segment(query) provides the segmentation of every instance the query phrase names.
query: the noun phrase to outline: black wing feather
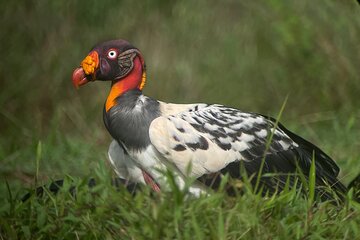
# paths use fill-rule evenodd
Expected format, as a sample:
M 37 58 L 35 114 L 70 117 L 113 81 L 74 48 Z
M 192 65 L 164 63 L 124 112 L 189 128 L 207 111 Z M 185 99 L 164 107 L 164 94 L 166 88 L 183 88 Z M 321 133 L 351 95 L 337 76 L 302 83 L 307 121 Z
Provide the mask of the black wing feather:
M 311 163 L 314 155 L 316 167 L 316 194 L 323 200 L 334 200 L 333 190 L 341 199 L 348 189 L 337 179 L 339 172 L 339 168 L 331 158 L 320 149 L 313 144 L 309 142 L 285 128 L 280 122 L 277 127 L 281 130 L 299 146 L 288 149 L 280 151 L 270 152 L 266 154 L 264 165 L 262 171 L 262 175 L 269 173 L 277 173 L 270 176 L 262 176 L 260 182 L 264 193 L 274 193 L 282 190 L 285 186 L 286 180 L 291 184 L 297 184 L 293 187 L 301 188 L 301 181 L 296 181 L 296 173 L 300 170 L 307 181 L 308 179 Z M 229 164 L 221 170 L 221 174 L 227 174 L 232 178 L 242 179 L 241 164 L 243 165 L 247 175 L 252 177 L 251 183 L 256 184 L 256 177 L 259 172 L 263 157 L 259 157 L 253 158 L 255 154 L 251 152 L 257 149 L 249 149 L 248 157 L 253 159 L 250 161 L 236 161 Z M 216 190 L 220 185 L 221 179 L 221 175 L 211 174 L 198 178 L 202 183 Z M 261 115 L 269 120 L 275 125 L 276 119 Z M 228 193 L 232 194 L 235 192 L 233 187 L 227 187 Z M 263 148 L 258 152 L 263 152 Z M 241 153 L 245 155 L 246 151 Z M 328 186 L 332 187 L 329 190 Z

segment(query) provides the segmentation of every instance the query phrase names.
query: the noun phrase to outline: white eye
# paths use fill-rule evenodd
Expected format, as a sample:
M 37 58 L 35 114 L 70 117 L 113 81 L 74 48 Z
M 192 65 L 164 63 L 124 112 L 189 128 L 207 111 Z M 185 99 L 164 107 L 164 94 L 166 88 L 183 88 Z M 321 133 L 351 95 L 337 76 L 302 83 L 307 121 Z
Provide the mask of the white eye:
M 112 50 L 108 51 L 108 55 L 107 53 L 108 58 L 113 59 L 115 59 L 117 56 L 117 52 L 115 50 Z

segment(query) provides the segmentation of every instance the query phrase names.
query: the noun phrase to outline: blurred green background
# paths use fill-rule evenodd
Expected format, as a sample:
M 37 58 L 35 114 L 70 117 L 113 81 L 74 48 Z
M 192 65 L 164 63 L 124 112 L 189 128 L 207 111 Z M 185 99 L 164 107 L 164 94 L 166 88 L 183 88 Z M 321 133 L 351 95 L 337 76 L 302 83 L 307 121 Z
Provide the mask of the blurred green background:
M 40 179 L 44 182 L 50 179 L 62 178 L 66 174 L 77 176 L 91 175 L 99 161 L 106 161 L 107 149 L 110 139 L 102 123 L 102 107 L 109 89 L 109 83 L 94 82 L 77 91 L 72 87 L 71 74 L 92 47 L 100 41 L 119 38 L 127 39 L 141 50 L 145 57 L 148 71 L 148 79 L 145 94 L 164 101 L 182 103 L 203 102 L 224 104 L 244 110 L 276 116 L 287 94 L 289 98 L 281 120 L 287 127 L 320 146 L 339 163 L 342 169 L 341 176 L 345 183 L 359 173 L 360 151 L 360 78 L 360 10 L 356 1 L 305 0 L 301 1 L 269 0 L 245 1 L 226 0 L 220 1 L 168 1 L 164 0 L 146 1 L 97 1 L 93 0 L 69 1 L 21 0 L 17 1 L 1 1 L 0 68 L 0 159 L 1 191 L 6 179 L 11 186 L 29 186 L 33 181 L 36 169 L 35 159 L 40 157 Z M 40 141 L 42 152 L 35 153 Z

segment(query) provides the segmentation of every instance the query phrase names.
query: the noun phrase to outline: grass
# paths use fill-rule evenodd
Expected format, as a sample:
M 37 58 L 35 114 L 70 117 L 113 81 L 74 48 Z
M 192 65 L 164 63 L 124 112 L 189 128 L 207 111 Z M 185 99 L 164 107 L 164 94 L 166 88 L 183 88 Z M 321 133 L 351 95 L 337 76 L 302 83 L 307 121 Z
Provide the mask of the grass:
M 315 205 L 309 205 L 307 200 L 299 195 L 295 189 L 284 191 L 277 197 L 264 198 L 249 191 L 232 199 L 221 192 L 198 198 L 187 197 L 186 193 L 176 188 L 158 195 L 150 194 L 150 190 L 146 189 L 140 194 L 133 196 L 123 189 L 116 191 L 109 184 L 109 171 L 104 165 L 99 165 L 96 169 L 96 176 L 100 185 L 89 191 L 85 180 L 75 179 L 77 186 L 77 194 L 74 198 L 65 187 L 61 193 L 55 196 L 49 194 L 40 199 L 34 198 L 24 203 L 19 202 L 16 193 L 11 192 L 0 209 L 1 215 L 2 237 L 8 239 L 27 238 L 36 239 L 44 237 L 54 239 L 165 239 L 249 239 L 257 238 L 264 239 L 285 239 L 289 238 L 304 239 L 356 239 L 359 233 L 358 226 L 360 222 L 359 212 L 360 204 L 350 201 L 340 207 L 325 203 Z M 68 182 L 65 186 L 70 186 L 70 178 Z
M 106 152 L 110 139 L 102 124 L 102 106 L 108 90 L 107 83 L 91 84 L 77 92 L 72 88 L 70 79 L 72 71 L 95 43 L 105 39 L 120 38 L 128 39 L 144 53 L 148 69 L 148 82 L 144 92 L 148 95 L 168 102 L 215 102 L 245 110 L 276 116 L 285 97 L 289 96 L 281 120 L 284 125 L 317 145 L 336 160 L 341 169 L 340 178 L 346 184 L 359 174 L 360 114 L 358 103 L 360 54 L 358 40 L 360 36 L 360 22 L 359 7 L 355 1 L 298 1 L 264 0 L 241 2 L 229 0 L 219 1 L 116 1 L 24 1 L 2 1 L 0 48 L 3 57 L 0 66 L 0 239 L 72 239 L 76 238 L 121 239 L 157 239 L 162 238 L 201 239 L 355 239 L 359 235 L 360 215 L 359 204 L 349 201 L 341 208 L 324 203 L 313 206 L 292 190 L 273 198 L 263 198 L 250 192 L 233 199 L 220 193 L 197 199 L 185 197 L 184 193 L 175 189 L 154 197 L 147 191 L 132 198 L 125 190 L 116 191 L 108 184 L 113 173 L 107 164 Z M 24 193 L 36 186 L 64 177 L 75 182 L 79 193 L 75 199 L 65 190 L 57 195 L 22 203 L 18 201 Z M 86 186 L 86 179 L 95 176 L 101 185 L 89 191 Z

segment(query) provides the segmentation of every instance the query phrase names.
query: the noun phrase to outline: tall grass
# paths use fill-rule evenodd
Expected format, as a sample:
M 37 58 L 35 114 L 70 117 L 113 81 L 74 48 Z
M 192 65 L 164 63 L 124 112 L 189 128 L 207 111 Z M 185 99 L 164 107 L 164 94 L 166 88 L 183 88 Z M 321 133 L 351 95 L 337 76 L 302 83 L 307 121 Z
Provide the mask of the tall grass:
M 192 198 L 173 184 L 171 191 L 164 191 L 160 194 L 150 194 L 151 189 L 143 188 L 142 192 L 134 196 L 121 187 L 117 192 L 109 183 L 109 173 L 104 165 L 100 164 L 96 169 L 95 175 L 99 184 L 93 189 L 87 189 L 86 180 L 74 179 L 77 190 L 76 196 L 71 195 L 68 191 L 70 185 L 75 183 L 67 179 L 65 186 L 60 193 L 55 196 L 48 193 L 40 199 L 34 197 L 24 203 L 18 201 L 14 193 L 12 199 L 8 198 L 4 200 L 0 212 L 1 237 L 14 239 L 18 238 L 33 239 L 41 238 L 62 239 L 174 239 L 285 239 L 293 238 L 300 239 L 356 239 L 359 233 L 360 215 L 359 217 L 360 205 L 349 200 L 345 206 L 337 207 L 329 203 L 309 204 L 307 200 L 301 196 L 295 188 L 283 191 L 280 195 L 265 198 L 248 190 L 235 198 L 227 196 L 224 192 L 218 192 L 196 198 Z

